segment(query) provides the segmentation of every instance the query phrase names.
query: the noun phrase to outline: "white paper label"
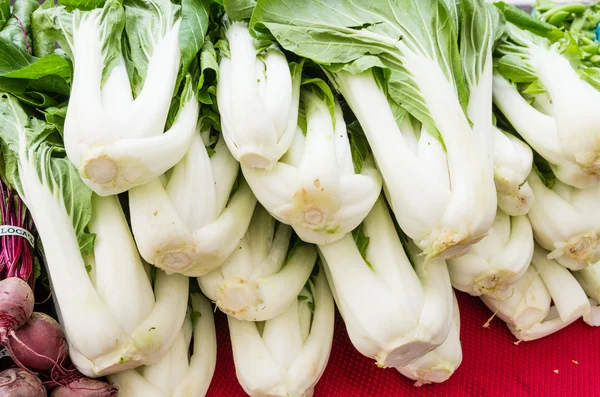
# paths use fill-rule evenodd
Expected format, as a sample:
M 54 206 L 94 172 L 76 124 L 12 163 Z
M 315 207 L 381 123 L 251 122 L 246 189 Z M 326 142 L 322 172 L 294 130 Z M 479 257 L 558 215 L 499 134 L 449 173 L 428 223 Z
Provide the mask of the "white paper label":
M 24 238 L 28 240 L 31 246 L 34 247 L 35 240 L 33 235 L 27 230 L 19 227 L 7 225 L 0 225 L 0 236 L 19 236 Z

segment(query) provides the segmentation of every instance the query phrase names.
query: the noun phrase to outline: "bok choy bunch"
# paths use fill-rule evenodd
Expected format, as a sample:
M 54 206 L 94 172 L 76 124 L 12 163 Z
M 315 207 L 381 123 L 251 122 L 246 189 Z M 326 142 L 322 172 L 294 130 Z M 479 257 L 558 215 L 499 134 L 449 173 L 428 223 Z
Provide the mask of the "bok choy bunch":
M 414 386 L 419 386 L 431 383 L 442 383 L 450 378 L 462 362 L 462 349 L 460 339 L 460 316 L 458 303 L 454 294 L 453 296 L 453 323 L 446 339 L 439 347 L 403 367 L 398 367 L 397 370 L 404 376 L 416 381 Z
M 599 242 L 600 222 L 597 216 L 600 211 L 600 185 L 595 185 L 585 189 L 577 189 L 554 179 L 551 172 L 544 173 L 532 172 L 528 179 L 536 197 L 536 201 L 528 214 L 534 233 L 534 237 L 539 245 L 550 252 L 548 257 L 555 260 L 562 265 L 572 270 L 580 270 L 595 263 L 600 261 L 600 246 Z
M 198 60 L 198 69 L 192 80 L 209 94 L 201 109 L 202 115 L 196 125 L 196 129 L 186 155 L 170 171 L 144 185 L 133 188 L 129 191 L 129 207 L 131 215 L 133 233 L 142 257 L 151 264 L 170 273 L 180 273 L 194 278 L 209 273 L 222 264 L 238 246 L 250 223 L 256 200 L 250 188 L 240 175 L 239 164 L 231 154 L 219 129 L 219 118 L 214 105 L 215 99 L 210 93 L 214 88 L 218 74 L 215 49 L 207 38 Z
M 181 329 L 171 347 L 156 363 L 146 366 L 117 373 L 109 376 L 109 380 L 117 386 L 121 395 L 128 397 L 204 397 L 209 387 L 215 369 L 217 352 L 215 328 L 212 309 L 209 301 L 199 294 L 191 294 L 191 307 Z
M 305 80 L 302 88 L 300 104 L 300 125 L 296 130 L 292 146 L 282 159 L 270 170 L 253 168 L 242 165 L 242 171 L 258 200 L 272 216 L 281 222 L 290 225 L 301 239 L 309 243 L 324 244 L 335 242 L 359 225 L 369 212 L 381 191 L 381 178 L 365 151 L 359 154 L 351 145 L 341 106 L 325 82 L 317 78 Z M 359 156 L 360 160 L 353 158 Z
M 475 296 L 486 294 L 494 296 L 501 295 L 510 291 L 510 286 L 522 277 L 530 264 L 534 249 L 534 242 L 532 228 L 530 222 L 526 216 L 510 217 L 498 208 L 495 220 L 487 236 L 473 246 L 470 252 L 460 258 L 452 259 L 447 261 L 449 272 L 453 287 L 459 290 Z
M 590 306 L 590 315 L 584 319 L 587 323 L 593 326 L 600 326 L 600 261 L 594 265 L 573 273 L 573 274 L 589 298 Z
M 562 182 L 577 188 L 585 188 L 600 182 L 600 113 L 596 112 L 595 103 L 600 101 L 597 83 L 591 84 L 586 79 L 587 74 L 579 74 L 580 50 L 572 36 L 511 6 L 500 4 L 508 21 L 507 28 L 508 36 L 498 47 L 497 69 L 494 76 L 494 102 L 528 144 L 551 164 L 556 177 Z
M 343 318 L 352 343 L 360 353 L 375 360 L 380 367 L 404 367 L 440 346 L 446 339 L 452 327 L 452 289 L 446 263 L 440 258 L 429 261 L 425 269 L 424 257 L 419 249 L 412 243 L 408 243 L 409 259 L 395 228 L 384 199 L 380 198 L 360 227 L 335 243 L 318 247 L 337 306 Z
M 240 321 L 228 315 L 230 334 L 237 377 L 245 392 L 251 396 L 289 397 L 288 396 L 309 397 L 313 395 L 313 389 L 323 373 L 328 360 L 333 339 L 335 306 L 322 269 L 315 266 L 315 271 L 298 297 L 283 313 L 265 322 L 256 322 Z
M 256 202 L 251 190 L 238 173 L 239 165 L 231 155 L 221 136 L 213 148 L 209 147 L 212 130 L 199 131 L 201 122 L 198 127 L 187 154 L 172 170 L 169 175 L 156 179 L 145 185 L 129 190 L 129 203 L 134 236 L 142 257 L 150 263 L 170 273 L 180 273 L 192 277 L 204 275 L 219 267 L 236 248 L 248 228 Z
M 491 124 L 491 51 L 495 35 L 494 19 L 483 0 L 460 1 L 462 18 L 472 27 L 463 30 L 464 41 L 470 45 L 458 50 L 458 23 L 453 3 L 436 0 L 406 0 L 397 2 L 341 1 L 274 2 L 267 0 L 258 0 L 250 24 L 257 34 L 275 37 L 284 48 L 321 64 L 351 108 L 364 130 L 385 183 L 386 195 L 402 230 L 431 258 L 439 255 L 443 258 L 459 256 L 467 252 L 470 246 L 485 236 L 494 219 L 496 207 L 496 194 L 493 181 L 493 164 L 489 148 Z M 461 58 L 465 63 L 465 77 L 462 70 Z M 413 118 L 419 121 L 414 129 Z M 466 37 L 472 32 L 477 32 L 470 38 Z
M 531 264 L 525 274 L 511 287 L 512 291 L 504 296 L 498 298 L 487 295 L 482 296 L 483 302 L 501 319 L 506 322 L 509 329 L 517 339 L 525 341 L 539 339 L 562 329 L 582 317 L 588 319 L 590 312 L 590 304 L 584 291 L 570 272 L 555 261 L 547 258 L 548 252 L 536 245 Z
M 121 193 L 131 188 L 151 181 L 175 165 L 186 153 L 193 137 L 199 110 L 198 102 L 188 78 L 175 102 L 180 102 L 179 110 L 168 131 L 164 132 L 173 98 L 178 92 L 180 81 L 195 53 L 200 49 L 196 44 L 204 38 L 206 28 L 190 33 L 189 21 L 182 20 L 182 6 L 174 4 L 169 0 L 126 1 L 122 4 L 115 0 L 109 0 L 100 8 L 84 11 L 77 9 L 69 11 L 63 6 L 40 8 L 37 18 L 41 29 L 56 40 L 73 61 L 74 69 L 70 99 L 64 127 L 64 141 L 68 156 L 78 170 L 85 183 L 98 194 L 103 196 Z M 198 35 L 190 41 L 189 34 Z
M 271 40 L 258 41 L 253 38 L 245 20 L 249 15 L 232 9 L 235 1 L 225 1 L 224 4 L 229 16 L 223 21 L 227 46 L 220 46 L 220 72 L 222 77 L 219 81 L 217 92 L 218 104 L 222 119 L 223 133 L 228 146 L 233 156 L 244 166 L 270 170 L 277 162 L 289 148 L 294 138 L 298 117 L 298 110 L 302 69 L 302 62 L 289 62 L 277 43 Z M 232 22 L 229 18 L 240 19 Z
M 203 292 L 225 313 L 240 320 L 253 321 L 264 321 L 278 316 L 294 303 L 307 281 L 316 262 L 317 252 L 315 247 L 293 237 L 291 227 L 276 222 L 260 204 L 256 209 L 250 226 L 239 246 L 221 267 L 206 275 L 198 278 L 198 282 Z
M 0 98 L 0 133 L 9 181 L 16 188 L 30 210 L 43 244 L 54 293 L 60 308 L 61 321 L 65 329 L 72 361 L 84 375 L 97 377 L 157 361 L 171 346 L 184 321 L 188 291 L 188 279 L 180 275 L 168 276 L 160 270 L 151 278 L 147 274 L 138 253 L 117 197 L 102 198 L 92 193 L 81 180 L 76 170 L 65 156 L 65 151 L 60 143 L 60 137 L 54 126 L 25 113 L 18 101 L 10 95 L 2 94 Z
M 512 216 L 517 216 L 526 215 L 534 203 L 535 197 L 532 189 L 529 185 L 527 178 L 532 170 L 533 160 L 533 152 L 529 146 L 518 138 L 511 134 L 492 126 L 492 139 L 494 163 L 495 170 L 494 177 L 497 194 L 498 207 L 506 214 Z

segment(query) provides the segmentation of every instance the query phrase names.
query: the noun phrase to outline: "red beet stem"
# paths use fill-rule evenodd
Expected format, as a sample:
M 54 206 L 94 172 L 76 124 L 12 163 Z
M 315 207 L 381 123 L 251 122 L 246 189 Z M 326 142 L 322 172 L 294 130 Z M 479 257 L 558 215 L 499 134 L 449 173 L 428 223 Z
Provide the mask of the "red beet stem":
M 20 236 L 7 235 L 0 237 L 0 279 L 11 277 L 17 277 L 27 281 L 32 289 L 35 283 L 33 270 L 34 264 L 34 254 L 33 249 L 28 240 Z M 14 190 L 9 187 L 0 179 L 0 225 L 7 226 L 13 226 L 25 229 L 33 233 L 33 224 L 32 219 L 18 195 Z

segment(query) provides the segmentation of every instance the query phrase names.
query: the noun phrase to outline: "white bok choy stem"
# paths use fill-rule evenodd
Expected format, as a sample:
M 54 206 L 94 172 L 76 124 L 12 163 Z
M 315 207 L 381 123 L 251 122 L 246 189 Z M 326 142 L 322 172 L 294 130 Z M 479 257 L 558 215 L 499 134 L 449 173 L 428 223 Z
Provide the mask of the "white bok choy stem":
M 17 100 L 3 93 L 0 102 L 0 136 L 5 146 L 5 161 L 12 161 L 18 167 L 7 175 L 11 184 L 17 188 L 31 212 L 44 246 L 50 276 L 70 348 L 71 359 L 80 371 L 89 377 L 97 377 L 157 361 L 170 346 L 183 322 L 187 298 L 188 282 L 184 276 L 167 276 L 162 272 L 157 272 L 153 290 L 138 253 L 117 197 L 102 198 L 95 196 L 81 181 L 75 169 L 64 156 L 64 149 L 56 143 L 58 133 L 49 124 L 25 114 Z M 84 260 L 82 253 L 92 254 Z M 87 233 L 87 226 L 96 237 Z
M 563 153 L 563 149 L 559 142 L 556 121 L 550 116 L 539 111 L 522 97 L 516 86 L 503 77 L 499 72 L 494 72 L 493 83 L 493 100 L 496 105 L 523 139 L 539 154 L 552 165 L 553 171 L 558 179 L 569 185 L 582 187 L 589 186 L 590 176 L 583 172 L 575 161 Z
M 181 64 L 179 34 L 181 22 L 180 7 L 167 0 L 151 0 L 140 2 L 125 2 L 125 6 L 114 0 L 109 0 L 100 8 L 87 11 L 75 10 L 71 13 L 61 6 L 43 10 L 49 34 L 54 35 L 73 61 L 74 71 L 71 93 L 64 128 L 65 145 L 69 158 L 79 171 L 84 182 L 98 194 L 103 196 L 117 194 L 151 181 L 168 170 L 184 156 L 192 139 L 199 110 L 199 105 L 188 78 L 181 94 L 178 115 L 166 133 L 165 128 Z M 136 72 L 138 80 L 132 90 L 125 60 L 122 51 L 123 28 L 131 43 L 130 61 Z
M 584 316 L 584 321 L 590 325 L 595 326 L 600 326 L 600 261 L 594 265 L 581 270 L 573 272 L 573 274 L 589 298 L 590 306 L 590 313 L 588 317 Z
M 582 317 L 588 318 L 590 310 L 590 304 L 584 291 L 570 272 L 555 261 L 547 258 L 548 252 L 536 245 L 531 265 L 523 277 L 512 286 L 513 292 L 508 298 L 500 299 L 495 299 L 489 296 L 482 296 L 483 302 L 501 319 L 506 322 L 509 329 L 518 340 L 528 341 L 544 337 L 560 330 Z
M 523 276 L 530 264 L 534 249 L 534 242 L 531 224 L 526 216 L 519 216 L 511 217 L 498 208 L 495 220 L 488 235 L 472 247 L 470 252 L 460 258 L 452 259 L 447 261 L 451 281 L 454 288 L 475 296 L 486 294 L 497 297 L 510 292 L 509 287 Z
M 191 294 L 191 306 L 182 327 L 170 349 L 156 363 L 110 375 L 108 379 L 119 388 L 119 396 L 128 397 L 205 397 L 215 370 L 217 350 L 215 329 L 212 306 L 208 300 L 199 294 Z
M 228 315 L 229 328 L 237 377 L 245 392 L 253 397 L 312 397 L 314 387 L 322 375 L 328 361 L 333 339 L 335 306 L 323 270 L 315 267 L 319 274 L 313 273 L 306 287 L 292 304 L 280 315 L 265 322 L 256 322 L 240 321 Z
M 460 17 L 460 51 L 464 77 L 469 96 L 467 113 L 473 125 L 473 130 L 477 132 L 476 138 L 487 140 L 489 152 L 482 154 L 484 161 L 486 154 L 493 163 L 498 206 L 509 215 L 513 216 L 526 214 L 533 201 L 533 194 L 526 181 L 527 176 L 531 170 L 533 161 L 533 153 L 528 146 L 514 137 L 504 133 L 492 125 L 492 51 L 495 41 L 500 38 L 504 30 L 504 20 L 497 9 L 490 7 L 485 8 L 482 1 L 462 1 L 457 3 Z
M 225 33 L 228 44 L 228 51 L 221 49 L 220 78 L 217 87 L 217 98 L 225 140 L 233 156 L 245 166 L 269 170 L 274 167 L 292 143 L 297 125 L 299 100 L 302 71 L 302 63 L 288 63 L 285 56 L 277 44 L 273 41 L 265 48 L 259 48 L 251 35 L 246 22 L 237 21 L 226 24 Z
M 577 189 L 556 180 L 552 188 L 548 187 L 536 172 L 531 172 L 528 178 L 529 183 L 535 194 L 536 200 L 528 215 L 532 225 L 536 242 L 542 247 L 550 252 L 549 257 L 571 270 L 579 270 L 594 264 L 600 260 L 600 247 L 599 243 L 600 219 L 597 215 L 600 211 L 600 185 L 593 186 L 586 189 Z
M 336 241 L 358 226 L 369 212 L 381 191 L 381 178 L 374 166 L 368 161 L 364 161 L 360 170 L 356 173 L 350 143 L 341 107 L 326 84 L 322 81 L 310 80 L 302 89 L 300 110 L 306 117 L 305 136 L 300 128 L 296 130 L 293 145 L 285 156 L 270 170 L 253 168 L 242 165 L 242 171 L 258 200 L 274 218 L 285 224 L 290 225 L 301 239 L 309 243 L 328 244 Z
M 502 211 L 511 216 L 515 216 L 526 215 L 534 203 L 535 197 L 533 191 L 527 182 L 527 178 L 532 169 L 533 161 L 533 152 L 528 145 L 516 137 L 495 127 L 492 127 L 493 149 L 494 164 L 495 168 L 494 174 L 494 178 L 497 194 L 498 206 Z
M 410 364 L 406 366 L 396 368 L 404 376 L 416 381 L 414 386 L 419 386 L 431 383 L 441 383 L 447 380 L 451 377 L 462 362 L 462 349 L 460 341 L 460 316 L 458 303 L 453 293 L 453 323 L 446 339 L 439 347 L 414 361 Z
M 409 244 L 409 252 L 415 268 L 407 256 L 382 196 L 360 227 L 354 232 L 355 236 L 349 233 L 341 240 L 335 243 L 318 247 L 333 294 L 353 344 L 361 354 L 373 359 L 382 367 L 403 367 L 440 346 L 446 339 L 452 325 L 452 287 L 445 262 L 440 259 L 431 260 L 425 269 L 424 257 L 414 244 Z
M 239 246 L 222 266 L 210 273 L 198 278 L 199 285 L 208 298 L 215 302 L 218 308 L 227 314 L 240 320 L 253 321 L 264 321 L 278 316 L 294 303 L 309 277 L 317 259 L 317 252 L 315 247 L 292 237 L 292 228 L 275 221 L 260 204 L 255 210 L 250 226 Z
M 471 155 L 478 157 L 470 131 L 468 137 L 445 138 L 446 152 L 438 140 L 426 130 L 425 125 L 416 130 L 406 115 L 405 121 L 399 129 L 384 93 L 379 87 L 371 71 L 356 75 L 345 72 L 336 73 L 335 82 L 359 120 L 375 156 L 378 167 L 384 177 L 386 196 L 401 228 L 431 258 L 439 255 L 443 258 L 458 257 L 467 252 L 472 244 L 484 237 L 493 221 L 496 197 L 491 166 L 486 162 L 475 167 L 462 164 Z M 485 141 L 480 143 L 480 151 L 487 152 Z M 450 139 L 456 139 L 455 144 L 450 145 Z M 483 174 L 489 174 L 489 180 L 485 180 Z M 464 174 L 458 169 L 465 169 Z
M 585 188 L 600 182 L 600 114 L 595 109 L 595 105 L 600 99 L 600 92 L 582 77 L 581 73 L 572 64 L 570 45 L 571 35 L 538 20 L 524 12 L 502 4 L 507 20 L 512 23 L 506 23 L 507 38 L 498 46 L 498 72 L 510 81 L 498 76 L 494 82 L 494 100 L 524 139 L 549 162 L 556 167 L 556 175 L 563 183 L 579 188 Z M 522 84 L 524 96 L 534 91 L 536 96 L 545 95 L 550 106 L 541 106 L 548 114 L 543 114 L 527 103 L 512 82 L 531 84 Z
M 210 156 L 205 145 L 210 145 L 210 130 L 197 132 L 186 155 L 172 170 L 169 177 L 164 176 L 165 187 L 159 177 L 145 185 L 129 190 L 129 204 L 133 234 L 142 257 L 151 264 L 170 273 L 179 273 L 192 277 L 204 275 L 219 267 L 238 246 L 250 223 L 256 200 L 252 192 L 239 173 L 239 165 L 229 152 L 223 138 L 219 138 Z
M 93 214 L 89 226 L 90 232 L 96 234 L 93 257 L 88 259 L 91 268 L 89 276 L 98 297 L 104 304 L 104 308 L 117 322 L 117 327 L 123 334 L 124 338 L 113 342 L 114 346 L 104 351 L 98 349 L 97 343 L 88 330 L 89 324 L 82 324 L 71 331 L 67 322 L 66 331 L 71 348 L 71 358 L 80 371 L 89 376 L 105 375 L 141 365 L 155 362 L 167 351 L 175 339 L 185 315 L 188 286 L 188 279 L 180 275 L 167 276 L 163 271 L 157 271 L 153 287 L 146 273 L 120 205 L 116 196 L 104 198 L 94 195 L 92 201 Z M 63 318 L 65 317 L 64 305 L 59 301 Z

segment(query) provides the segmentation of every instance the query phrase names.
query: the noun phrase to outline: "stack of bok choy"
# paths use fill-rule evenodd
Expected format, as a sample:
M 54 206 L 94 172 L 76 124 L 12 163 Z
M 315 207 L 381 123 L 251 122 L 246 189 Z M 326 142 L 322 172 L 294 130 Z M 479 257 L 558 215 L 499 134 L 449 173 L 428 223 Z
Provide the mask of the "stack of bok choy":
M 445 382 L 461 365 L 460 314 L 454 289 L 479 298 L 522 342 L 542 338 L 580 319 L 593 326 L 600 326 L 600 111 L 600 47 L 592 33 L 600 21 L 597 5 L 558 6 L 543 0 L 531 15 L 505 3 L 480 0 L 302 0 L 111 0 L 17 1 L 12 8 L 0 0 L 0 242 L 0 339 L 19 368 L 0 374 L 20 396 L 67 396 L 78 390 L 130 397 L 204 397 L 216 369 L 217 335 L 213 313 L 218 308 L 226 317 L 237 376 L 248 396 L 310 397 L 325 370 L 333 344 L 336 306 L 355 349 L 381 367 L 392 368 L 418 385 Z M 42 252 L 60 323 L 33 310 L 33 287 L 40 271 L 36 252 Z M 36 338 L 54 338 L 53 350 L 35 344 Z

